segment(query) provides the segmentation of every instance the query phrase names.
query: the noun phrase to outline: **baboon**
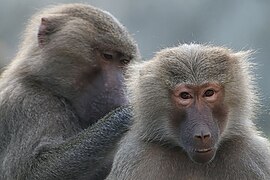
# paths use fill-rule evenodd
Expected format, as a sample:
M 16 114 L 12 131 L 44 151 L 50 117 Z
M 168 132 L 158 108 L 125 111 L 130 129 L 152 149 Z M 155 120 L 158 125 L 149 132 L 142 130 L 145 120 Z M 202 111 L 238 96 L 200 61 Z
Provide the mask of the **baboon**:
M 123 89 L 124 72 L 128 63 L 140 58 L 136 43 L 126 29 L 109 13 L 89 5 L 79 4 L 66 4 L 48 8 L 34 15 L 26 29 L 23 40 L 16 57 L 2 74 L 0 85 L 0 163 L 0 180 L 25 179 L 29 180 L 76 179 L 104 179 L 110 171 L 115 147 L 122 134 L 128 130 L 130 122 L 130 109 L 126 106 L 127 102 Z M 105 115 L 118 106 L 118 109 L 101 119 Z
M 252 64 L 249 60 L 251 52 L 245 51 L 235 52 L 224 47 L 216 47 L 211 45 L 185 44 L 177 47 L 165 49 L 158 53 L 152 60 L 133 66 L 130 77 L 127 81 L 128 94 L 134 113 L 134 123 L 129 131 L 121 141 L 120 146 L 116 154 L 111 172 L 107 178 L 109 180 L 174 180 L 178 179 L 205 180 L 217 179 L 236 180 L 244 179 L 253 180 L 270 180 L 270 144 L 256 129 L 252 120 L 256 114 L 255 110 L 258 105 L 258 94 L 252 72 Z

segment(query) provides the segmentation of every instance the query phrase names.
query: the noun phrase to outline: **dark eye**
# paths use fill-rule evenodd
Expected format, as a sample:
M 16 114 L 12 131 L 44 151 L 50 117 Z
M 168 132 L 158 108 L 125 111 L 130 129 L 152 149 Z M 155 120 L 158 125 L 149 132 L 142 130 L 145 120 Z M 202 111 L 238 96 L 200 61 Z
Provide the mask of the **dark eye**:
M 112 60 L 113 59 L 113 55 L 112 54 L 104 53 L 103 52 L 103 57 L 107 60 Z
M 127 59 L 123 59 L 119 61 L 121 62 L 120 63 L 123 65 L 126 65 L 131 61 Z
M 184 99 L 189 99 L 193 97 L 187 92 L 182 92 L 180 95 L 181 98 Z
M 214 95 L 215 93 L 215 91 L 211 89 L 207 90 L 206 90 L 204 94 L 205 97 L 210 97 Z

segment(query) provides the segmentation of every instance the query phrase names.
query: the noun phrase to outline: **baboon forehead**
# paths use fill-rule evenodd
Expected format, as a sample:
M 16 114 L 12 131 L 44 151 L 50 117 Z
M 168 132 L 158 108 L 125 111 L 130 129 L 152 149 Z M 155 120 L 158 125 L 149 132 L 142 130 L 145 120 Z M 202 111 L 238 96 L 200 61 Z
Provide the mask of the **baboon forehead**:
M 98 8 L 88 5 L 79 4 L 75 4 L 67 8 L 67 7 L 64 8 L 63 13 L 67 13 L 73 16 L 73 17 L 77 17 L 82 19 L 88 22 L 93 25 L 90 27 L 94 28 L 96 33 L 97 33 L 96 37 L 97 41 L 102 41 L 98 43 L 100 43 L 104 42 L 104 44 L 111 44 L 109 45 L 116 47 L 120 46 L 119 47 L 120 50 L 124 48 L 127 54 L 132 54 L 136 57 L 138 50 L 136 43 L 127 30 L 113 15 L 108 12 Z
M 59 11 L 64 14 L 67 14 L 71 16 L 80 18 L 97 24 L 94 25 L 101 26 L 108 25 L 112 28 L 117 29 L 115 28 L 123 29 L 123 27 L 121 23 L 112 15 L 108 12 L 92 6 L 83 4 L 69 4 L 61 6 Z
M 181 83 L 199 84 L 211 81 L 226 82 L 230 73 L 229 72 L 231 65 L 230 50 L 223 48 L 214 47 L 198 45 L 183 45 L 178 47 L 165 50 L 166 51 L 161 52 L 157 59 L 158 59 L 160 66 L 160 71 L 158 71 L 163 73 L 164 79 L 170 79 L 170 82 Z

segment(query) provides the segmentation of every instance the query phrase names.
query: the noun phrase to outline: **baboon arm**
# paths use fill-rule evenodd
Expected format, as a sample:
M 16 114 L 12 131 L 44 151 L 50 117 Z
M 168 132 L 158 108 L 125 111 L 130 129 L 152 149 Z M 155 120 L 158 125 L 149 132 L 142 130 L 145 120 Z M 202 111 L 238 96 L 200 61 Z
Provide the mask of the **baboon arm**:
M 28 143 L 24 140 L 19 147 L 16 148 L 12 154 L 18 154 L 10 158 L 10 163 L 14 163 L 11 165 L 15 169 L 17 168 L 16 173 L 19 178 L 24 177 L 24 179 L 76 179 L 104 179 L 107 174 L 106 170 L 102 171 L 102 166 L 111 165 L 112 157 L 110 157 L 118 140 L 119 140 L 124 132 L 128 130 L 130 119 L 130 109 L 126 107 L 124 108 L 119 108 L 106 116 L 95 124 L 78 134 L 59 143 L 40 143 L 34 148 L 32 152 L 29 146 L 33 146 L 32 142 Z M 13 174 L 9 174 L 6 179 L 15 178 Z M 41 136 L 41 130 L 37 135 Z M 43 136 L 50 136 L 48 133 Z M 24 157 L 20 157 L 22 153 Z M 37 139 L 32 137 L 31 137 L 31 139 Z M 29 149 L 26 152 L 25 149 Z

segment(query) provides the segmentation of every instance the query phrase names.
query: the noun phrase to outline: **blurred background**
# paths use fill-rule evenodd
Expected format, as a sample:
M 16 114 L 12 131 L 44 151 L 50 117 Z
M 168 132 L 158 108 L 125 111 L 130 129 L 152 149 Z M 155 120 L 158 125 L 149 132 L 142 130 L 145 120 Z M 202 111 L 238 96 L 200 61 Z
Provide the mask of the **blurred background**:
M 257 75 L 257 81 L 261 92 L 263 107 L 259 116 L 256 122 L 261 130 L 265 132 L 268 137 L 270 137 L 270 63 L 269 59 L 270 55 L 270 0 L 264 0 L 257 1 L 251 0 L 229 0 L 225 1 L 207 0 L 139 0 L 91 0 L 87 1 L 63 0 L 44 0 L 40 1 L 34 0 L 0 0 L 0 67 L 3 67 L 10 62 L 16 53 L 22 32 L 28 20 L 32 14 L 42 8 L 52 4 L 76 2 L 88 3 L 106 10 L 110 12 L 124 24 L 134 36 L 139 45 L 143 59 L 151 58 L 155 52 L 165 47 L 178 45 L 180 43 L 188 43 L 192 42 L 203 43 L 211 43 L 217 45 L 224 45 L 236 50 L 244 50 L 253 49 L 257 52 L 254 56 L 254 60 L 258 65 L 255 71 Z

